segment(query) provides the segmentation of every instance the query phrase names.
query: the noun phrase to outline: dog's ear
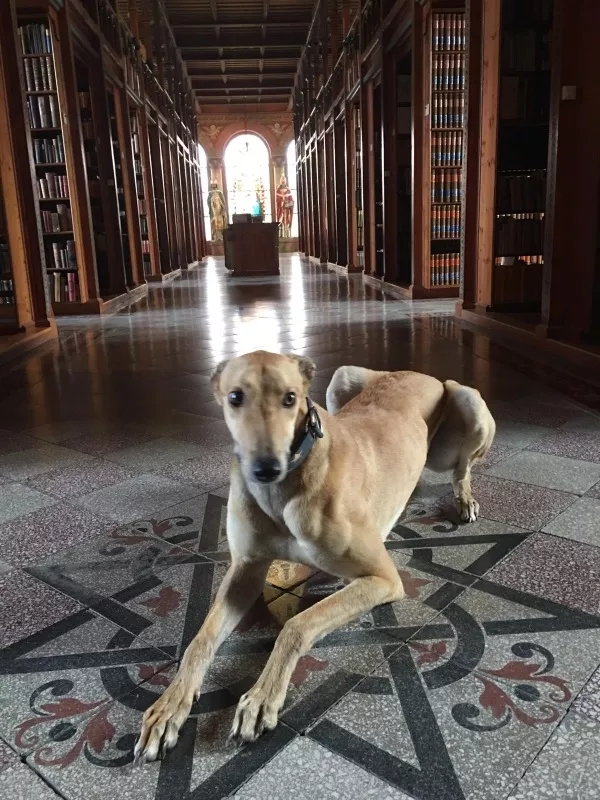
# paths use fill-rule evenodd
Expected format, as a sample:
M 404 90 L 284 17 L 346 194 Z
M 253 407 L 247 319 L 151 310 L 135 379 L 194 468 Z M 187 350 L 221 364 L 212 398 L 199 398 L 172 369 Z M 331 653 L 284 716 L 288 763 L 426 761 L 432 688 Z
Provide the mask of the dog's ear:
M 305 387 L 305 391 L 309 388 L 316 371 L 316 365 L 310 358 L 303 356 L 298 356 L 290 353 L 289 358 L 290 358 L 297 363 L 300 373 L 304 379 Z
M 215 398 L 218 403 L 222 405 L 222 394 L 220 386 L 220 379 L 223 372 L 229 360 L 225 360 L 219 363 L 211 377 L 211 387 Z

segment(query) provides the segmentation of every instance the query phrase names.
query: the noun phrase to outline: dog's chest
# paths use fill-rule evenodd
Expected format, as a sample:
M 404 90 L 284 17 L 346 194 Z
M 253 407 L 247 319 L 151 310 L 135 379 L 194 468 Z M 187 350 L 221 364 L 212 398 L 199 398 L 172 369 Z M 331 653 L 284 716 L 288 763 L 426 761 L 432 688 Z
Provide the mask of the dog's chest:
M 263 512 L 277 526 L 278 536 L 270 537 L 267 542 L 261 535 L 261 550 L 268 550 L 269 557 L 302 563 L 319 568 L 318 550 L 314 546 L 312 541 L 303 535 L 300 516 L 297 512 L 297 502 L 287 497 L 276 487 L 261 487 L 253 494 L 256 501 Z

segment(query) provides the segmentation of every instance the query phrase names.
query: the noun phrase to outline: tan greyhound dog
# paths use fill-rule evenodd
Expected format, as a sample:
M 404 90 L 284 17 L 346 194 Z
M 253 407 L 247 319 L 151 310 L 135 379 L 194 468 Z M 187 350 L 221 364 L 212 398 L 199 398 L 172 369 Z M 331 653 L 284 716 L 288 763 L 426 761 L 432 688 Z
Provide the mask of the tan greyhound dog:
M 327 392 L 328 413 L 312 404 L 307 393 L 316 368 L 308 358 L 257 352 L 220 364 L 212 378 L 213 388 L 236 446 L 227 516 L 227 535 L 233 560 L 203 625 L 187 649 L 173 683 L 145 713 L 135 756 L 140 761 L 151 761 L 174 746 L 216 650 L 239 623 L 261 593 L 273 558 L 300 562 L 349 581 L 348 585 L 288 621 L 283 627 L 264 670 L 254 687 L 240 698 L 230 736 L 239 743 L 255 740 L 263 730 L 275 728 L 297 660 L 319 639 L 380 604 L 400 600 L 404 594 L 402 581 L 383 543 L 414 490 L 425 465 L 436 471 L 453 470 L 454 495 L 462 521 L 475 522 L 479 508 L 471 493 L 470 470 L 473 462 L 486 454 L 495 435 L 495 423 L 478 390 L 413 372 L 377 372 L 357 367 L 342 367 L 336 371 Z

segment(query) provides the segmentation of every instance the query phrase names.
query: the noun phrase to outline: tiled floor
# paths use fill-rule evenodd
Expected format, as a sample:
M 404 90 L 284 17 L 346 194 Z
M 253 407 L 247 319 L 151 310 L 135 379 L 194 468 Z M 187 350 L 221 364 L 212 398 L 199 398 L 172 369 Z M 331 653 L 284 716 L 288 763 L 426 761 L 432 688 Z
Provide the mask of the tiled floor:
M 401 302 L 292 257 L 286 259 L 280 279 L 232 281 L 214 261 L 152 294 L 134 310 L 108 318 L 62 320 L 60 341 L 2 374 L 0 455 L 0 797 L 34 800 L 161 800 L 389 798 L 427 800 L 590 800 L 600 797 L 600 417 L 555 390 L 569 383 L 506 351 L 454 323 L 451 302 Z M 470 527 L 458 526 L 444 476 L 425 474 L 408 510 L 386 543 L 406 585 L 406 600 L 373 611 L 324 639 L 297 666 L 278 728 L 240 751 L 225 744 L 238 697 L 256 680 L 284 621 L 340 586 L 336 579 L 287 562 L 273 564 L 263 596 L 217 656 L 176 748 L 162 763 L 133 767 L 132 752 L 142 713 L 172 679 L 178 658 L 203 619 L 229 561 L 224 525 L 231 443 L 210 390 L 210 374 L 220 359 L 261 347 L 308 354 L 318 365 L 312 396 L 322 404 L 328 381 L 337 365 L 351 363 L 380 368 L 411 368 L 477 385 L 497 417 L 498 436 L 487 462 L 477 468 L 474 482 L 483 517 Z

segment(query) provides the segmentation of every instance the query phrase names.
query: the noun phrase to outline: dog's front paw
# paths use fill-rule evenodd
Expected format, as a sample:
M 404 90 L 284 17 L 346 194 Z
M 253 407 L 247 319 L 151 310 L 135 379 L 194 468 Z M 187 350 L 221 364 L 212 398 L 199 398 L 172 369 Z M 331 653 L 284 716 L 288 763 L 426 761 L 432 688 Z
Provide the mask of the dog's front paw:
M 156 760 L 159 755 L 163 756 L 176 745 L 178 734 L 181 727 L 189 715 L 193 700 L 193 696 L 180 681 L 175 680 L 166 690 L 162 696 L 144 713 L 140 735 L 135 747 L 134 754 L 136 761 L 141 764 Z
M 236 711 L 229 739 L 239 745 L 256 740 L 264 730 L 272 730 L 276 727 L 278 719 L 278 713 L 282 703 L 263 689 L 256 686 L 240 698 Z
M 479 504 L 474 498 L 457 498 L 456 501 L 460 518 L 462 522 L 471 523 L 475 522 L 477 520 L 479 513 Z

